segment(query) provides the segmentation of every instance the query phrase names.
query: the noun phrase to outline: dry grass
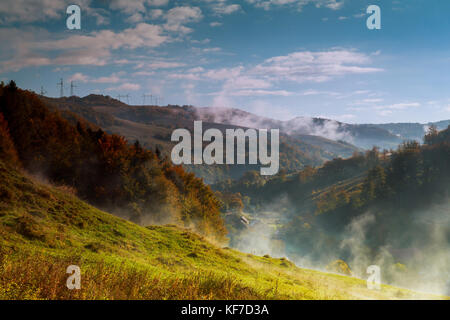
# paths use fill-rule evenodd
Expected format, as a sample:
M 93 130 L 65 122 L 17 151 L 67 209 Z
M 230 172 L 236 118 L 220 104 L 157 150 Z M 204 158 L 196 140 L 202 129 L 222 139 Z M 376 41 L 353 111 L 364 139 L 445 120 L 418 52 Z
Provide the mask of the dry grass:
M 249 287 L 245 286 L 233 277 L 210 273 L 196 272 L 188 276 L 166 278 L 159 274 L 152 273 L 148 270 L 141 270 L 123 264 L 119 265 L 112 265 L 101 261 L 84 270 L 81 277 L 82 285 L 80 290 L 69 290 L 66 286 L 66 282 L 69 275 L 65 273 L 67 266 L 74 264 L 87 265 L 82 259 L 51 258 L 42 254 L 35 254 L 26 256 L 5 254 L 5 252 L 0 252 L 0 299 L 51 299 L 89 299 L 122 300 L 126 299 L 137 300 L 184 300 L 207 299 L 268 299 Z

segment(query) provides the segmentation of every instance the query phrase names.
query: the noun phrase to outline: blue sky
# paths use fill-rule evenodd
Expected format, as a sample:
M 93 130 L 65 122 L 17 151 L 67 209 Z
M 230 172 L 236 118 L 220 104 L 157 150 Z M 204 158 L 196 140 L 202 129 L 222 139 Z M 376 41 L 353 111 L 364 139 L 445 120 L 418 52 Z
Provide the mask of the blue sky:
M 59 96 L 58 82 L 61 77 L 66 82 L 65 95 L 69 94 L 70 80 L 76 85 L 75 94 L 81 96 L 93 93 L 114 96 L 130 94 L 130 104 L 143 104 L 143 94 L 158 96 L 160 104 L 191 104 L 197 106 L 235 107 L 268 117 L 285 120 L 298 116 L 319 116 L 352 123 L 423 122 L 450 119 L 450 95 L 448 91 L 450 63 L 450 0 L 371 1 L 341 0 L 200 0 L 188 1 L 154 0 L 69 1 L 63 0 L 2 0 L 0 11 L 0 80 L 15 79 L 19 86 L 39 92 L 42 85 L 49 96 Z M 67 30 L 65 9 L 70 3 L 81 6 L 81 30 Z M 371 3 L 381 7 L 382 30 L 368 30 L 366 9 Z

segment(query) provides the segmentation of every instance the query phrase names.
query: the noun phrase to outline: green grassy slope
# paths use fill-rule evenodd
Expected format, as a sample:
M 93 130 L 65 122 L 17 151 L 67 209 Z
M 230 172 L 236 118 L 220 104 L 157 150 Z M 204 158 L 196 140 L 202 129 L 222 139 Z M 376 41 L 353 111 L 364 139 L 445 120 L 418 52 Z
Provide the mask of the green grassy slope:
M 0 299 L 223 299 L 366 299 L 437 298 L 432 296 L 383 285 L 381 291 L 367 290 L 365 281 L 354 278 L 301 269 L 284 259 L 254 256 L 214 245 L 190 231 L 171 226 L 153 226 L 145 228 L 93 208 L 69 193 L 66 188 L 49 186 L 24 175 L 0 161 Z M 65 285 L 67 277 L 66 268 L 72 264 L 80 266 L 82 271 L 81 290 L 68 290 Z

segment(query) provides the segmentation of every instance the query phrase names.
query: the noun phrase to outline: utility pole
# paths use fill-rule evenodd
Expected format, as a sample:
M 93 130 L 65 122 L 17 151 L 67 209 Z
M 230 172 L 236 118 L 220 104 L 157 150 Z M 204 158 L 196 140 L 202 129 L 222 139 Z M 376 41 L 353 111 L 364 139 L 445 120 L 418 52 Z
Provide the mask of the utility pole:
M 74 96 L 74 88 L 77 87 L 77 86 L 73 84 L 73 81 L 71 81 L 70 88 L 70 96 Z
M 129 94 L 124 95 L 120 95 L 120 94 L 117 96 L 119 100 L 120 101 L 122 102 L 121 98 L 126 98 L 127 102 L 127 104 L 129 104 L 129 100 L 130 96 Z
M 59 86 L 60 86 L 60 97 L 62 98 L 64 95 L 64 86 L 63 79 L 61 78 L 59 83 L 56 84 Z
M 142 95 L 143 99 L 143 105 L 145 105 L 146 97 L 150 97 L 150 105 L 152 102 L 152 94 L 148 95 L 149 94 L 144 94 Z

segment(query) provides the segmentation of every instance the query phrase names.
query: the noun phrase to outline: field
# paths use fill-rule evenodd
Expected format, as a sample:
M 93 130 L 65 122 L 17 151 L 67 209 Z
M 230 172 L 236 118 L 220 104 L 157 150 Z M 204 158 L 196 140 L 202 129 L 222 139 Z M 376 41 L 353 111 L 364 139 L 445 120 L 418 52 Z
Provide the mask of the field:
M 174 226 L 156 226 L 142 227 L 94 208 L 72 194 L 70 188 L 53 186 L 28 176 L 0 161 L 0 299 L 435 299 L 439 297 L 383 285 L 380 291 L 368 290 L 364 280 L 299 268 L 286 259 L 279 259 L 250 255 L 213 243 L 191 231 Z M 66 268 L 70 265 L 79 265 L 81 273 L 81 290 L 69 290 L 66 286 Z

